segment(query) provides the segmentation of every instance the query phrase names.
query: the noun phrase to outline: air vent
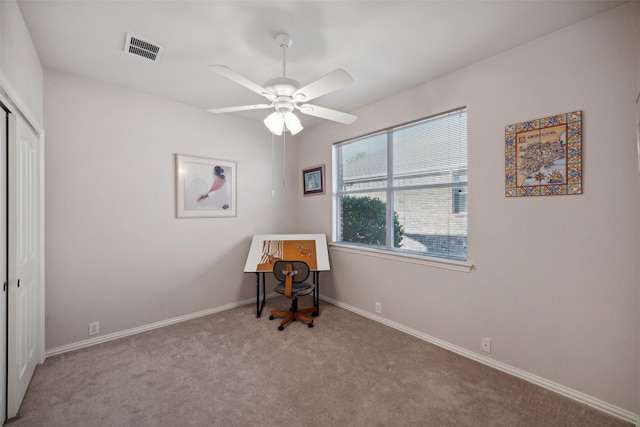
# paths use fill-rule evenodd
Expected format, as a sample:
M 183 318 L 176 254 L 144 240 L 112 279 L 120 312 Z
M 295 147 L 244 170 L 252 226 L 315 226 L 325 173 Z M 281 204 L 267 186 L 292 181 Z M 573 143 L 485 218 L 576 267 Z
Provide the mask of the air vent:
M 164 47 L 149 41 L 140 38 L 127 33 L 124 50 L 127 53 L 134 55 L 143 57 L 153 61 L 158 62 L 163 52 Z

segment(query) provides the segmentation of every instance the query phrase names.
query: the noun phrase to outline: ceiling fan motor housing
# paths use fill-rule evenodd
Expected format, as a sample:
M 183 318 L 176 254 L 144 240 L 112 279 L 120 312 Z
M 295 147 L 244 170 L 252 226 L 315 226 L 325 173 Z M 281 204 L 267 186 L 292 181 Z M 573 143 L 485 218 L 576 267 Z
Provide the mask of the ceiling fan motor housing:
M 280 77 L 269 80 L 265 85 L 265 88 L 278 96 L 291 96 L 296 90 L 300 88 L 300 83 L 296 80 L 284 77 Z
M 285 112 L 289 112 L 293 111 L 295 107 L 295 103 L 291 95 L 300 88 L 300 83 L 296 80 L 284 77 L 270 79 L 265 85 L 266 89 L 277 96 L 277 98 L 274 102 L 275 111 Z

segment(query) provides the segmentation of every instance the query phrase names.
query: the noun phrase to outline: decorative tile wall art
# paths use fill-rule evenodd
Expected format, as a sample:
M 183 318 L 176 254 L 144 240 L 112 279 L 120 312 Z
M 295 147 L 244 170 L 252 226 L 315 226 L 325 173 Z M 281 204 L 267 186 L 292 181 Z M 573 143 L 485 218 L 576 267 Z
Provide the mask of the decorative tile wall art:
M 569 195 L 582 193 L 582 111 L 567 113 L 505 126 L 505 197 Z

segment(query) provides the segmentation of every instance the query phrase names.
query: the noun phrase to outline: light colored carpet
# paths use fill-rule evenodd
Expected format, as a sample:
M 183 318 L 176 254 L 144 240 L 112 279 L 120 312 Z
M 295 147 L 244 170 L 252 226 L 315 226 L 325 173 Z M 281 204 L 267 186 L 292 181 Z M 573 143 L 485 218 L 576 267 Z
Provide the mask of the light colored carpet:
M 253 304 L 50 358 L 37 369 L 17 419 L 9 426 L 285 426 L 581 426 L 630 426 L 625 422 L 584 405 L 450 352 L 386 326 L 324 302 L 314 329 L 296 321 L 281 332 L 277 330 L 278 320 L 268 320 L 268 310 L 289 308 L 284 297 L 267 301 L 262 318 L 256 318 Z M 301 307 L 309 306 L 309 300 L 301 300 Z

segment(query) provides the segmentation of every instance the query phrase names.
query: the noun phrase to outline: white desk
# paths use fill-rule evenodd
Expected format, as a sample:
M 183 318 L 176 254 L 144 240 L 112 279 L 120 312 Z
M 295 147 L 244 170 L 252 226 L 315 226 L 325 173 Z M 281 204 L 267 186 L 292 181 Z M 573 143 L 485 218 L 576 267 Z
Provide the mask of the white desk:
M 260 316 L 266 300 L 265 284 L 266 278 L 265 273 L 272 273 L 273 263 L 276 259 L 295 260 L 302 260 L 308 263 L 313 276 L 313 283 L 315 287 L 313 293 L 313 299 L 316 310 L 315 316 L 319 315 L 319 272 L 330 270 L 326 234 L 265 234 L 263 235 L 254 235 L 244 268 L 244 273 L 256 273 L 256 315 Z M 262 281 L 262 302 L 260 298 L 260 285 Z

